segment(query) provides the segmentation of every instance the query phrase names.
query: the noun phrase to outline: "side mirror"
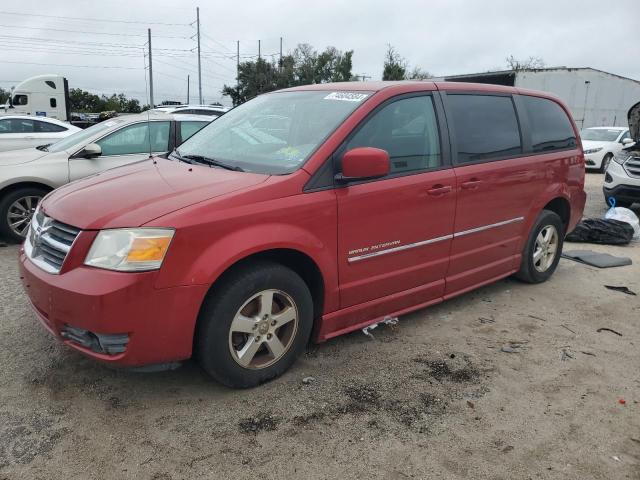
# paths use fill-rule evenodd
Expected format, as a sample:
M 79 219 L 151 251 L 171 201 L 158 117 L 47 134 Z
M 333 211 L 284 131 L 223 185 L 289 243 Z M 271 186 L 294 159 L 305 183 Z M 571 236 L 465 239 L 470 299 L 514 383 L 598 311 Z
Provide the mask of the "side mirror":
M 629 138 L 625 138 L 620 142 L 624 145 L 629 145 L 633 143 L 634 143 L 633 139 Z
M 101 146 L 95 143 L 91 143 L 86 145 L 82 151 L 76 156 L 80 157 L 87 158 L 92 158 L 100 156 L 102 153 Z
M 357 180 L 363 180 L 379 178 L 388 175 L 390 168 L 390 161 L 388 152 L 381 149 L 369 147 L 360 147 L 347 151 L 342 158 L 342 173 L 336 176 L 336 180 L 346 182 Z

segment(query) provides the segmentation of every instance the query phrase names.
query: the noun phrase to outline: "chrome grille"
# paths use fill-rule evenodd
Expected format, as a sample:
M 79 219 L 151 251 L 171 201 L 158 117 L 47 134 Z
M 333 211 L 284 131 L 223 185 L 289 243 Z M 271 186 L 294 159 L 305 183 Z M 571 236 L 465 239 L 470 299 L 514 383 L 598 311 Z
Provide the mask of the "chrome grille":
M 630 156 L 625 162 L 623 166 L 629 175 L 633 177 L 640 178 L 640 157 L 636 156 Z
M 81 229 L 64 224 L 44 215 L 43 211 L 38 211 L 32 220 L 28 234 L 25 240 L 24 249 L 26 254 L 37 266 L 50 273 L 57 274 L 61 269 L 65 259 Z

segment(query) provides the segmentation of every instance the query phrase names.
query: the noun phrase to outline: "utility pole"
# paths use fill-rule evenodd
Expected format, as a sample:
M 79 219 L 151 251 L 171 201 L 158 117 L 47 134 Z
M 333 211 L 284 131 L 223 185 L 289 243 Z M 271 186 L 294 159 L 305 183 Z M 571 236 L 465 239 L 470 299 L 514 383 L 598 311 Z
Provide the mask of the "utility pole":
M 148 32 L 148 45 L 149 67 L 149 95 L 150 109 L 153 109 L 155 106 L 154 102 L 153 83 L 152 57 L 151 29 L 149 27 Z
M 237 87 L 239 87 L 239 73 L 240 55 L 240 42 L 238 39 L 237 44 L 237 54 L 236 58 L 237 62 Z
M 258 40 L 258 60 L 262 59 L 261 58 L 261 40 Z
M 282 70 L 282 50 L 283 40 L 281 36 L 280 39 L 280 45 L 279 58 L 279 62 L 280 70 Z
M 186 104 L 189 105 L 190 103 L 190 75 L 187 75 L 187 100 Z
M 198 80 L 199 100 L 199 104 L 203 105 L 202 87 L 201 64 L 201 52 L 200 29 L 200 24 L 199 7 L 197 7 L 197 41 L 198 63 Z

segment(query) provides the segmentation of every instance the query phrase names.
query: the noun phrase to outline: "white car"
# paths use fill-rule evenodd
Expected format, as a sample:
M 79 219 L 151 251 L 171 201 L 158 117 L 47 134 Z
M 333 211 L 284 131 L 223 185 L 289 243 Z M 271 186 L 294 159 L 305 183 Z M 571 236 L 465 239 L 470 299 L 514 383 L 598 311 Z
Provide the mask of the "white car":
M 53 143 L 72 134 L 81 130 L 81 129 L 68 123 L 53 118 L 24 115 L 16 116 L 11 115 L 7 116 L 0 116 L 0 152 L 39 146 Z
M 220 106 L 200 105 L 179 105 L 181 106 L 165 107 L 159 107 L 153 110 L 162 111 L 166 113 L 201 115 L 207 115 L 217 117 L 222 115 L 227 112 L 229 108 Z
M 583 129 L 580 133 L 585 156 L 586 169 L 597 169 L 601 172 L 605 171 L 609 163 L 618 152 L 624 147 L 634 143 L 630 136 L 629 129 L 625 127 L 594 127 Z
M 119 116 L 97 124 L 52 144 L 0 153 L 0 236 L 13 241 L 22 241 L 37 205 L 46 193 L 69 182 L 113 168 L 148 158 L 150 152 L 157 155 L 171 151 L 185 140 L 210 123 L 216 117 L 188 115 L 173 115 L 164 113 L 144 114 Z
M 611 198 L 615 199 L 616 206 L 625 207 L 631 207 L 635 202 L 640 203 L 640 141 L 626 147 L 616 154 L 606 170 L 603 189 L 605 200 L 609 205 Z M 631 107 L 628 113 L 628 121 L 631 138 L 636 140 L 640 139 L 640 102 Z

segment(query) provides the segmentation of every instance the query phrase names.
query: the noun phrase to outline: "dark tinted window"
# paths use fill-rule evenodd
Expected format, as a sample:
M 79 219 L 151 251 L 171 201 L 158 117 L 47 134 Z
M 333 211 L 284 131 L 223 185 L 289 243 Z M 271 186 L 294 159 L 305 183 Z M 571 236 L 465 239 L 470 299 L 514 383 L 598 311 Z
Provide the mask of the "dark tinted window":
M 36 131 L 45 133 L 66 131 L 67 128 L 56 124 L 44 122 L 36 121 L 35 123 Z
M 466 163 L 484 160 L 495 160 L 520 154 L 522 150 L 518 124 L 514 106 L 511 97 L 507 96 L 473 95 L 447 94 L 447 103 L 455 133 L 455 140 L 457 148 L 457 162 Z
M 34 121 L 29 119 L 5 119 L 0 121 L 0 133 L 34 133 Z
M 180 129 L 180 133 L 182 141 L 186 140 L 205 126 L 207 125 L 207 122 L 193 121 L 185 121 L 179 123 Z
M 557 103 L 547 99 L 529 96 L 521 96 L 525 106 L 529 122 L 533 152 L 541 152 L 574 148 L 576 145 L 576 137 L 570 121 L 565 112 Z
M 359 147 L 373 147 L 385 150 L 389 153 L 391 164 L 391 173 L 398 173 L 416 171 L 439 167 L 442 163 L 437 123 L 433 103 L 431 96 L 418 96 L 395 101 L 385 106 L 368 119 L 364 125 L 349 141 L 347 145 L 347 150 Z
M 28 96 L 26 95 L 17 94 L 16 96 L 15 94 L 12 101 L 13 105 L 19 106 L 23 106 L 28 104 Z
M 57 102 L 56 98 L 50 98 L 50 104 L 51 108 L 55 108 L 57 106 Z

